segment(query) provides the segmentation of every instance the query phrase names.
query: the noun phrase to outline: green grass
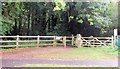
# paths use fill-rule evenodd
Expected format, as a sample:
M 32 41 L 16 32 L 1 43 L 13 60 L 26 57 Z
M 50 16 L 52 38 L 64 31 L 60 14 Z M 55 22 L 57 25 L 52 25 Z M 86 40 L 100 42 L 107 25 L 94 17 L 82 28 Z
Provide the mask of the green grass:
M 55 60 L 59 59 L 66 60 L 66 59 L 70 59 L 71 61 L 71 59 L 76 60 L 108 60 L 106 59 L 111 60 L 115 60 L 112 58 L 116 57 L 117 59 L 118 54 L 118 50 L 113 48 L 104 47 L 96 48 L 91 48 L 87 47 L 89 48 L 74 48 L 70 50 L 66 51 L 58 51 L 60 50 L 53 52 L 46 53 L 43 55 L 36 55 L 34 56 L 33 54 L 33 57 L 41 58 L 52 59 L 57 59 Z M 53 64 L 27 64 L 23 66 L 28 67 L 89 67 L 86 65 L 79 66 L 73 65 L 67 65 Z M 88 66 L 91 67 L 99 67 L 101 66 L 97 66 L 93 65 L 95 66 Z
M 53 49 L 54 48 L 50 49 L 52 48 L 43 48 L 46 49 L 43 51 L 45 51 L 46 52 L 38 52 L 36 51 L 35 53 L 31 53 L 29 56 L 31 59 L 31 57 L 34 58 L 38 58 L 51 59 L 60 60 L 58 59 L 63 60 L 69 59 L 67 60 L 71 59 L 69 60 L 114 60 L 115 58 L 115 61 L 118 57 L 118 50 L 120 50 L 120 48 L 116 49 L 118 48 L 110 48 L 103 46 L 105 47 L 96 47 L 98 48 L 92 47 L 88 47 L 74 48 L 58 49 L 57 47 Z M 26 64 L 23 66 L 28 67 L 78 67 L 78 66 L 72 65 L 73 66 L 69 65 L 65 65 L 53 64 Z M 91 67 L 98 67 L 96 66 L 88 66 Z M 81 67 L 88 67 L 86 66 L 80 66 Z M 47 51 L 46 51 L 45 50 L 49 50 Z M 42 49 L 41 47 L 40 49 Z M 9 50 L 8 48 L 7 50 Z
M 19 42 L 19 45 L 23 45 L 18 47 L 20 48 L 33 48 L 37 47 L 37 42 Z M 4 49 L 2 50 L 11 49 L 15 49 L 17 47 L 2 47 L 4 48 L 0 48 L 0 50 Z M 2 45 L 16 45 L 16 42 L 9 42 L 11 43 L 6 43 Z M 41 44 L 51 44 L 53 42 L 40 42 L 42 43 L 38 43 Z M 26 45 L 34 45 L 32 46 L 24 46 Z
M 71 50 L 65 51 L 58 51 L 60 50 L 53 52 L 46 53 L 43 55 L 33 55 L 31 56 L 35 58 L 39 58 L 54 59 L 67 59 L 82 60 L 95 60 L 93 59 L 98 60 L 102 60 L 107 59 L 105 60 L 109 59 L 107 60 L 117 58 L 118 54 L 118 52 L 112 49 L 108 48 L 102 48 L 104 47 L 98 48 L 91 48 L 87 47 L 85 48 L 72 48 Z

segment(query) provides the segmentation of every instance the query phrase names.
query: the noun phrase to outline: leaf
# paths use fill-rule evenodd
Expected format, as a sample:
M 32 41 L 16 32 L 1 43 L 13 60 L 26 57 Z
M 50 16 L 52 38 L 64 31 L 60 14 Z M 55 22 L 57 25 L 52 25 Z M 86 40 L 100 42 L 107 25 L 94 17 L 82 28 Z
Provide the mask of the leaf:
M 92 22 L 90 22 L 90 25 L 94 25 L 94 23 Z
M 83 23 L 83 20 L 81 19 L 79 20 L 78 21 L 78 22 Z
M 53 11 L 57 11 L 62 10 L 57 6 L 55 7 L 54 7 Z
M 73 16 L 68 17 L 72 19 L 75 17 Z

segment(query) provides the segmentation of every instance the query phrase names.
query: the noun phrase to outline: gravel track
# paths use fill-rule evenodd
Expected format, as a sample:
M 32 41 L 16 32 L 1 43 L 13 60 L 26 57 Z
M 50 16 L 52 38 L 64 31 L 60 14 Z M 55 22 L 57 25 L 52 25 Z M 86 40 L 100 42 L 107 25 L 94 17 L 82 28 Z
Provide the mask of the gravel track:
M 111 60 L 112 59 L 108 60 L 104 60 L 106 59 L 100 60 L 80 60 L 66 59 L 67 60 L 63 59 L 47 59 L 43 58 L 45 59 L 39 58 L 34 58 L 30 57 L 29 58 L 30 54 L 36 54 L 36 56 L 39 51 L 41 55 L 43 55 L 47 53 L 48 54 L 54 52 L 52 53 L 59 51 L 57 50 L 63 51 L 67 51 L 73 49 L 71 48 L 32 48 L 28 49 L 20 49 L 14 50 L 2 51 L 2 55 L 1 56 L 2 58 L 0 60 L 2 61 L 2 65 L 0 67 L 24 67 L 24 65 L 29 64 L 54 64 L 65 65 L 69 65 L 73 66 L 71 65 L 80 66 L 93 66 L 108 67 L 118 67 L 118 60 L 115 59 Z M 29 57 L 26 57 L 27 56 Z

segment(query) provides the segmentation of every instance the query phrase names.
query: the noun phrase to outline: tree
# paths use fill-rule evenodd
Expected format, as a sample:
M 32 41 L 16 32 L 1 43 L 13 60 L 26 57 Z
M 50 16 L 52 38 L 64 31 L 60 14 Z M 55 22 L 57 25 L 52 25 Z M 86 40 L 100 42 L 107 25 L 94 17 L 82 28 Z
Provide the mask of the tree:
M 2 6 L 3 12 L 2 10 L 1 26 L 4 25 L 3 27 L 0 27 L 1 28 L 5 29 L 1 31 L 3 36 L 3 34 L 10 35 L 47 35 L 69 35 L 74 34 L 74 35 L 78 34 L 82 34 L 84 36 L 88 36 L 92 35 L 96 36 L 105 35 L 112 35 L 113 30 L 111 29 L 117 28 L 117 6 L 117 2 L 115 2 L 115 3 L 108 0 L 107 2 L 70 2 L 58 1 L 58 0 L 55 2 L 17 2 L 11 2 L 1 3 L 4 5 Z M 111 34 L 106 34 L 109 32 Z

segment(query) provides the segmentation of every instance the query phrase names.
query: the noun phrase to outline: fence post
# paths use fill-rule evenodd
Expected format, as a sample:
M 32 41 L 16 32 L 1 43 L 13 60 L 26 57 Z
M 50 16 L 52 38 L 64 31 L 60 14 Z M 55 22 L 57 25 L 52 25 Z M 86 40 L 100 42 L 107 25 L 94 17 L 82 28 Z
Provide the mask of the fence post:
M 19 46 L 19 35 L 17 35 L 16 42 L 16 48 L 20 47 Z
M 77 37 L 78 39 L 78 33 L 76 36 L 75 42 L 75 46 L 79 47 L 78 46 L 77 44 L 78 42 Z
M 112 48 L 114 48 L 114 37 L 112 35 L 111 39 L 112 37 Z
M 54 36 L 53 47 L 56 47 L 56 36 Z
M 77 34 L 76 43 L 76 45 L 78 48 L 81 47 L 82 43 L 81 35 L 79 34 Z
M 39 36 L 38 34 L 37 41 L 37 47 L 39 47 L 39 39 L 40 41 Z
M 92 45 L 92 40 L 95 38 L 92 36 L 90 36 L 88 42 L 89 40 L 89 44 L 88 44 L 90 47 L 94 47 L 93 43 Z
M 72 34 L 72 47 L 74 44 L 74 36 Z
M 116 38 L 118 35 L 118 29 L 114 29 L 114 47 L 118 47 L 116 45 Z
M 63 39 L 64 48 L 66 48 L 66 36 L 64 36 Z
M 2 41 L 1 43 L 2 39 L 0 36 L 0 45 L 2 45 Z

